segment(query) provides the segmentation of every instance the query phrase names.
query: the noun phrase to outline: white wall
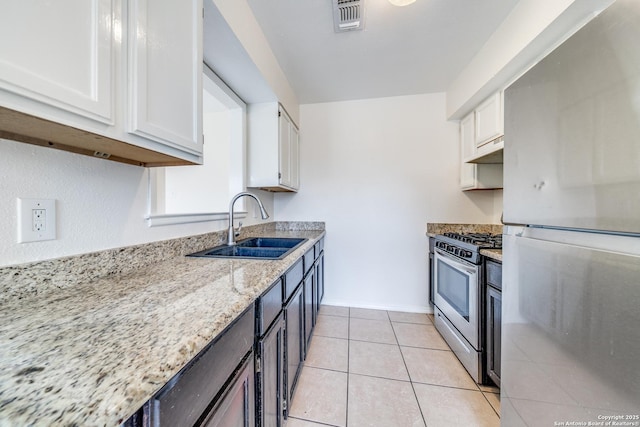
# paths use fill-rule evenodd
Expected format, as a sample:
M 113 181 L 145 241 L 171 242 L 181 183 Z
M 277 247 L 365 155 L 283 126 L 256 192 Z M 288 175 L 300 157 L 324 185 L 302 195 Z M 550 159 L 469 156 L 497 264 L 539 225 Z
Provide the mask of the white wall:
M 445 93 L 306 105 L 301 105 L 301 191 L 296 194 L 276 194 L 275 207 L 278 220 L 326 220 L 326 303 L 330 304 L 413 311 L 427 311 L 427 264 L 428 240 L 425 234 L 427 222 L 497 222 L 501 214 L 492 191 L 464 193 L 459 190 L 458 124 L 445 121 Z
M 4 266 L 101 250 L 225 229 L 227 221 L 219 221 L 148 228 L 144 219 L 147 209 L 147 169 L 1 139 L 0 140 L 0 266 Z M 57 240 L 18 244 L 16 240 L 17 236 L 16 201 L 17 197 L 34 198 L 49 198 L 57 200 Z M 259 215 L 254 218 L 255 203 L 247 203 L 249 214 L 243 222 L 248 225 L 259 221 Z M 265 192 L 258 192 L 268 211 L 273 213 L 273 196 Z

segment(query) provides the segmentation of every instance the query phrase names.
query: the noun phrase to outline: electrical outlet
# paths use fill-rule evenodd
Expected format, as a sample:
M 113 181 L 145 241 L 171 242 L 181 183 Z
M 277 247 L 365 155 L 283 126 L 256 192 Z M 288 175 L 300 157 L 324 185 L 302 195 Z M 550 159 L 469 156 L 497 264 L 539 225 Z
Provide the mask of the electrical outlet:
M 56 239 L 56 204 L 54 199 L 35 199 L 17 198 L 18 222 L 18 243 L 23 243 Z
M 42 232 L 46 231 L 46 209 L 32 209 L 33 218 L 32 219 L 32 231 L 37 232 Z

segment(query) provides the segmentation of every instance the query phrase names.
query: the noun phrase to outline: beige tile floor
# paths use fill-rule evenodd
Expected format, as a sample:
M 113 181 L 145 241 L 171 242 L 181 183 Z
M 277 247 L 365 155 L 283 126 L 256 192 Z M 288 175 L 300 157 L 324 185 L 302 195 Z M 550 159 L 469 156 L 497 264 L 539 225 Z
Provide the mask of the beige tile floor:
M 441 427 L 470 426 L 499 427 L 500 398 L 498 389 L 494 387 L 478 386 L 470 377 L 434 327 L 432 315 L 328 306 L 322 306 L 308 355 L 297 386 L 286 427 L 316 427 L 320 426 L 357 427 L 361 426 L 408 427 L 414 426 Z

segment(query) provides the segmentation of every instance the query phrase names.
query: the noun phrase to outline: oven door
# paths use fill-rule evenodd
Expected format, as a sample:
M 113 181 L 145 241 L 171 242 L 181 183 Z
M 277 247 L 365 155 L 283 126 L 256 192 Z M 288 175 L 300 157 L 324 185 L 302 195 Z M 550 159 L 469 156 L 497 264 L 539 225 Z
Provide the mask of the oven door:
M 478 266 L 457 259 L 436 249 L 434 263 L 435 293 L 434 300 L 435 304 L 446 317 L 476 350 L 480 349 L 479 340 L 478 285 Z

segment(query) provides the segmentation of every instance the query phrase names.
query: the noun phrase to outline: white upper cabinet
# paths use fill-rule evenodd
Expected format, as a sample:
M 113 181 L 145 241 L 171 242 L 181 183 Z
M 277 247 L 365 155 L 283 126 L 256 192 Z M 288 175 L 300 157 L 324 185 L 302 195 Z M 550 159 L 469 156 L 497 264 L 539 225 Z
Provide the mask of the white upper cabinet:
M 466 148 L 462 155 L 463 162 L 472 163 L 492 164 L 503 163 L 504 133 L 504 125 L 503 92 L 501 91 L 488 98 L 466 117 L 461 122 L 461 127 L 464 120 L 466 124 L 472 128 L 465 131 L 467 135 L 473 135 L 462 145 Z
M 283 113 L 280 108 L 278 111 L 278 139 L 279 143 L 278 148 L 279 156 L 278 175 L 280 184 L 286 187 L 291 187 L 291 175 L 290 171 L 291 159 L 291 142 L 290 121 L 287 115 Z
M 475 110 L 475 142 L 478 147 L 504 135 L 503 112 L 503 92 L 500 91 L 489 98 L 481 104 Z
M 463 190 L 474 188 L 476 179 L 476 171 L 477 167 L 475 164 L 465 163 L 465 159 L 471 157 L 475 152 L 474 127 L 474 111 L 460 121 L 460 149 L 461 157 L 460 161 L 461 165 L 460 174 L 460 185 Z
M 278 111 L 279 118 L 279 184 L 289 189 L 297 190 L 299 187 L 299 133 L 295 125 L 285 111 L 280 107 Z
M 291 187 L 295 189 L 299 189 L 300 182 L 299 171 L 299 131 L 291 121 L 290 128 L 290 175 L 289 175 Z
M 202 163 L 202 0 L 63 0 L 52 2 L 35 0 L 5 2 L 0 13 L 0 36 L 4 42 L 0 43 L 0 137 L 138 165 L 155 166 Z
M 299 131 L 287 113 L 278 103 L 251 104 L 248 107 L 248 123 L 249 127 L 248 150 L 249 187 L 259 188 L 271 191 L 297 191 L 299 187 Z
M 130 86 L 129 97 L 130 107 L 129 132 L 196 154 L 202 153 L 202 122 L 199 118 L 202 107 L 202 0 L 175 0 L 169 1 L 131 0 L 129 15 L 129 54 Z
M 47 105 L 107 124 L 114 124 L 114 27 L 115 3 L 110 0 L 66 0 L 57 2 L 34 1 L 8 1 L 3 3 L 0 15 L 0 74 L 0 89 L 17 96 L 3 97 L 2 106 L 51 118 L 50 114 L 29 101 Z
M 477 140 L 475 131 L 477 128 L 476 124 L 477 112 L 473 111 L 460 121 L 460 186 L 463 191 L 470 190 L 493 189 L 498 189 L 503 187 L 503 164 L 483 164 L 467 163 L 466 159 L 475 156 L 478 148 L 474 142 Z

